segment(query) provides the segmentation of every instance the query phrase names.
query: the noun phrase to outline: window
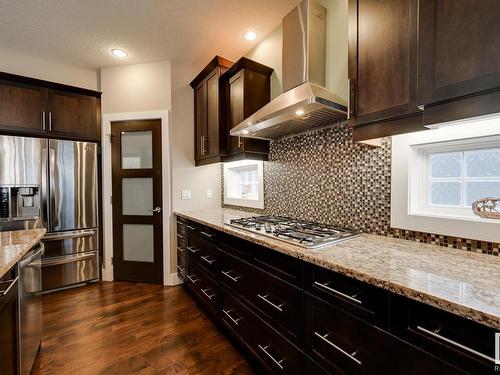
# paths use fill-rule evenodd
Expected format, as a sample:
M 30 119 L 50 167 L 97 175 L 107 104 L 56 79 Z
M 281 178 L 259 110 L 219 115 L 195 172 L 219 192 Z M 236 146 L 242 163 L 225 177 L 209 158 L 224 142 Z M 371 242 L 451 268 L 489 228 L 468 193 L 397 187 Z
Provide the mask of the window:
M 230 163 L 224 163 L 224 203 L 234 205 L 257 208 L 264 208 L 263 195 L 263 161 L 252 161 L 244 160 Z
M 500 197 L 500 116 L 491 118 L 474 119 L 464 123 L 421 132 L 392 137 L 391 204 L 391 227 L 412 230 L 497 242 L 500 220 L 480 218 L 472 212 L 472 203 L 480 198 Z

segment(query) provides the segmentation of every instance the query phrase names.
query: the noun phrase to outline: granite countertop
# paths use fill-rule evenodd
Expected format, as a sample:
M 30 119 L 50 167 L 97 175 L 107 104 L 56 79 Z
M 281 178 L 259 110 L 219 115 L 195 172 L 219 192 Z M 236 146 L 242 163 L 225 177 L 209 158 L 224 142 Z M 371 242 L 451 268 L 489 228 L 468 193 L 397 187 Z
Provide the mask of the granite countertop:
M 253 216 L 251 213 L 220 208 L 216 209 L 177 212 L 176 215 L 195 221 L 255 243 L 377 286 L 484 324 L 500 330 L 500 257 L 474 253 L 411 241 L 375 235 L 367 234 L 318 250 L 310 250 L 278 240 L 225 225 L 230 219 Z
M 46 229 L 32 229 L 28 230 L 23 230 L 0 232 L 0 277 L 2 277 L 27 253 L 33 246 L 37 244 L 46 233 Z

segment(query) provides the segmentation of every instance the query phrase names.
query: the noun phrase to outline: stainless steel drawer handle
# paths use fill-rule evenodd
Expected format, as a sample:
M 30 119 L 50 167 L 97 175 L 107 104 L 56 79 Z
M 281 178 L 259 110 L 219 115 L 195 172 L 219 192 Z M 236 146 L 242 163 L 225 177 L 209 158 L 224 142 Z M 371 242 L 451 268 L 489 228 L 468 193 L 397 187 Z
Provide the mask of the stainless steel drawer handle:
M 8 282 L 10 283 L 8 287 L 4 290 L 2 292 L 1 296 L 3 297 L 7 296 L 10 291 L 16 284 L 18 281 L 19 277 L 18 275 L 15 279 L 2 282 L 2 283 L 6 283 Z
M 187 278 L 194 284 L 198 281 L 200 281 L 193 275 L 187 275 Z
M 93 258 L 97 259 L 97 254 L 98 253 L 95 252 L 88 254 L 79 254 L 68 256 L 62 257 L 50 258 L 42 259 L 41 265 L 42 267 L 46 267 L 65 264 L 78 262 Z
M 178 265 L 176 266 L 178 271 L 182 273 L 183 273 L 185 269 L 182 267 Z
M 231 276 L 230 272 L 231 274 L 231 272 L 235 273 L 232 271 L 222 271 L 223 276 L 224 275 L 234 282 L 236 282 L 242 277 L 238 275 L 234 276 Z
M 329 334 L 328 332 L 326 335 L 322 335 L 317 332 L 314 332 L 315 336 L 319 337 L 320 339 L 338 351 L 346 356 L 359 365 L 362 365 L 362 362 L 354 356 L 357 354 L 357 351 L 353 352 L 354 353 L 349 353 L 342 349 L 327 338 Z
M 263 295 L 259 294 L 257 294 L 257 296 L 268 304 L 275 308 L 276 309 L 281 312 L 283 312 L 283 310 L 282 308 L 284 304 L 277 305 L 270 301 L 268 298 L 270 295 L 270 294 Z
M 188 246 L 187 248 L 190 252 L 194 254 L 198 252 L 200 250 L 193 247 L 190 247 Z
M 205 296 L 211 300 L 215 297 L 215 294 L 208 294 L 208 291 L 210 291 L 210 288 L 205 288 L 207 289 L 201 289 L 201 291 Z
M 236 319 L 231 316 L 230 313 L 233 311 L 231 310 L 224 310 L 224 309 L 222 310 L 225 315 L 236 325 L 238 325 L 238 322 L 243 318 L 236 318 Z
M 212 259 L 208 256 L 201 256 L 201 259 L 208 263 L 208 264 L 212 265 L 215 261 L 215 259 Z
M 203 231 L 200 231 L 201 234 L 209 238 L 213 238 L 213 235 Z
M 188 225 L 187 224 L 187 228 L 193 230 L 197 229 L 196 228 L 192 226 Z
M 86 231 L 82 231 L 72 232 L 60 234 L 46 234 L 42 239 L 42 241 L 54 241 L 67 239 L 78 238 L 94 236 L 96 234 L 96 230 L 88 230 Z
M 433 337 L 443 341 L 456 347 L 487 360 L 491 362 L 495 363 L 495 359 L 475 350 L 459 343 L 453 340 L 447 338 L 437 333 L 425 328 L 420 326 L 416 326 L 417 330 L 418 330 L 427 334 Z
M 185 224 L 180 221 L 176 220 L 176 223 L 180 225 L 184 225 Z
M 328 282 L 327 284 L 323 284 L 316 281 L 314 281 L 314 285 L 327 290 L 338 295 L 350 300 L 358 304 L 362 304 L 362 301 L 356 298 L 354 298 L 358 295 L 351 296 L 332 288 L 328 286 Z
M 184 237 L 183 235 L 179 234 L 177 234 L 177 237 L 181 239 L 185 238 Z
M 181 253 L 185 252 L 184 251 L 184 249 L 180 247 L 177 247 L 177 250 Z
M 269 345 L 265 346 L 265 347 L 258 344 L 258 347 L 274 362 L 282 371 L 284 368 L 282 364 L 284 360 L 285 359 L 277 360 L 266 350 L 271 346 Z

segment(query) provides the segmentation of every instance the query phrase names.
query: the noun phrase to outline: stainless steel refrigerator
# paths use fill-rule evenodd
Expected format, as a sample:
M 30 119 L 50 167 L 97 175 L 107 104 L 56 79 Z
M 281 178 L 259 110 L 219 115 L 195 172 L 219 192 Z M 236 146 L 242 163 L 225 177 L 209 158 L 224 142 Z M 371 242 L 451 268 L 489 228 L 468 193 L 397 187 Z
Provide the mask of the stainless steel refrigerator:
M 41 263 L 43 291 L 51 290 L 97 280 L 99 276 L 98 196 L 97 143 L 49 139 L 7 136 L 0 136 L 0 230 L 9 230 L 45 227 L 48 231 L 42 241 L 46 248 Z

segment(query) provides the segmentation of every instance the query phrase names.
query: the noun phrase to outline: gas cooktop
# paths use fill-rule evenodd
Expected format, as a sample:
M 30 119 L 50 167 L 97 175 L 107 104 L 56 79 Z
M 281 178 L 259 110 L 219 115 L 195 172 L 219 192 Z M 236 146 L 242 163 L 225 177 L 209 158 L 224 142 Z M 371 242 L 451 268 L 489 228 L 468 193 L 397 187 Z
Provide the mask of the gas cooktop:
M 360 233 L 347 228 L 325 225 L 312 222 L 277 216 L 256 216 L 245 218 L 233 219 L 227 224 L 233 227 L 246 230 L 250 232 L 281 240 L 292 244 L 311 249 L 316 249 L 337 243 L 354 237 L 360 235 Z

